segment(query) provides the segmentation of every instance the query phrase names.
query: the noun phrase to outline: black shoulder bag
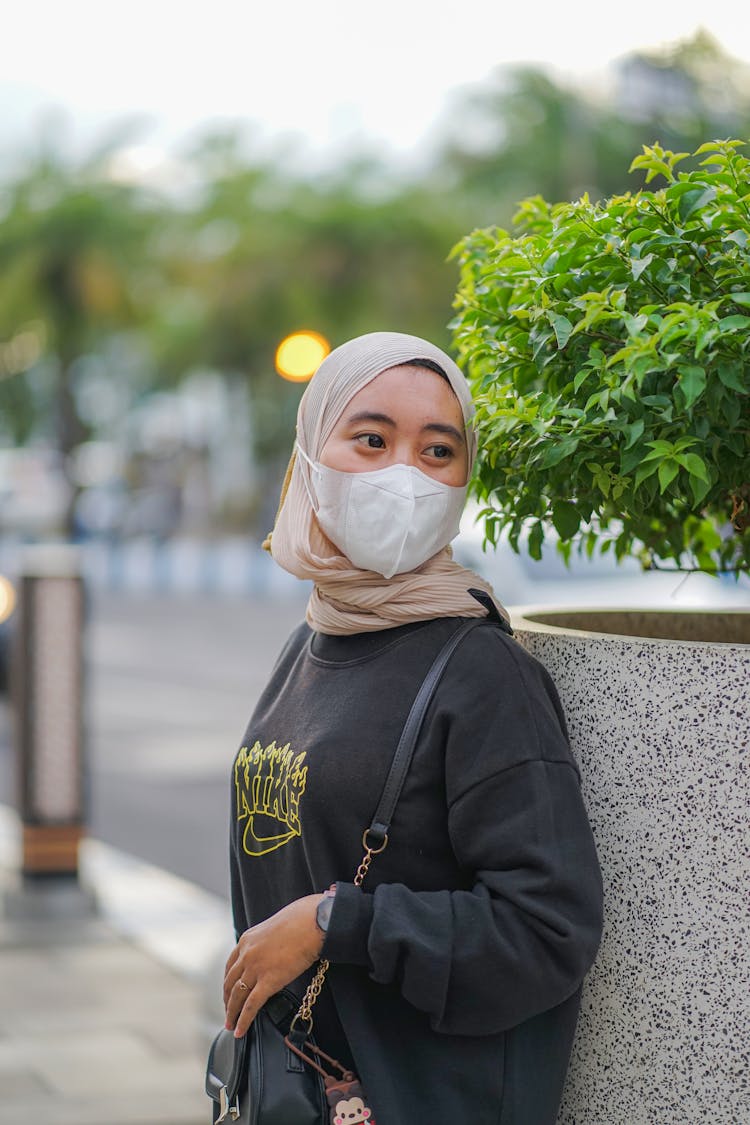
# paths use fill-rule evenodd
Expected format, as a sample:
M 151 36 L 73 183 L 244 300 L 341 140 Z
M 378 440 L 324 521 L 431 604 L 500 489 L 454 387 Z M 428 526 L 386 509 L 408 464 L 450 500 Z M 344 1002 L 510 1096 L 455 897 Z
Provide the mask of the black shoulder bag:
M 301 1002 L 287 989 L 273 995 L 260 1011 L 245 1036 L 237 1039 L 229 1029 L 219 1031 L 209 1051 L 205 1088 L 212 1101 L 212 1123 L 233 1122 L 237 1125 L 335 1125 L 344 1122 L 364 1122 L 375 1125 L 372 1109 L 357 1077 L 318 1047 L 312 1035 L 313 1022 L 312 1009 L 321 991 L 330 963 L 322 958 Z M 410 765 L 423 719 L 446 665 L 466 634 L 488 618 L 465 620 L 445 643 L 422 683 L 407 718 L 375 813 L 363 836 L 364 855 L 353 881 L 361 887 L 374 856 L 384 851 L 388 843 L 388 829 Z M 510 627 L 498 614 L 492 602 L 476 597 L 490 610 L 489 619 L 511 633 Z

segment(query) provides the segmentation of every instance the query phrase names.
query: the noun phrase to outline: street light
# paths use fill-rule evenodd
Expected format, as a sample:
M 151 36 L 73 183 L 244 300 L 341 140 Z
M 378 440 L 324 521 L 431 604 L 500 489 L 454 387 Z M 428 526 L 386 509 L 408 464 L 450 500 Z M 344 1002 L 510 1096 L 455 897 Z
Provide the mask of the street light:
M 306 330 L 290 334 L 278 345 L 275 358 L 276 371 L 284 379 L 294 382 L 304 382 L 308 381 L 331 350 L 329 342 L 320 334 L 314 331 Z

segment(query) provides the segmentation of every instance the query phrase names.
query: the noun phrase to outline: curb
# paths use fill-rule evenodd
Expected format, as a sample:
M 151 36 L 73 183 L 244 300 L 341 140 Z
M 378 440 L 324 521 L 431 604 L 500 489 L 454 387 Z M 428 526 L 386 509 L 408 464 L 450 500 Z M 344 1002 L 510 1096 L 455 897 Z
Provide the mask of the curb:
M 234 943 L 231 913 L 228 902 L 183 879 L 91 838 L 81 842 L 79 868 L 81 886 L 93 893 L 100 917 L 118 934 L 146 951 L 156 960 L 178 974 L 199 984 L 214 969 L 217 958 L 228 952 Z M 0 870 L 19 872 L 21 855 L 19 818 L 13 808 L 0 804 Z

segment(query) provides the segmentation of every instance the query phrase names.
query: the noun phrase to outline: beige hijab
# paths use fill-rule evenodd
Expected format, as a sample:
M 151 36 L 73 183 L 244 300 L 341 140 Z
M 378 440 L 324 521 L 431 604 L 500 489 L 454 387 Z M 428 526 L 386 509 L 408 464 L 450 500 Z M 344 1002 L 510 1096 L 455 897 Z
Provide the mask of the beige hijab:
M 278 564 L 299 578 L 315 582 L 307 611 L 307 622 L 318 632 L 341 635 L 386 629 L 412 622 L 439 617 L 485 617 L 486 611 L 467 591 L 470 586 L 494 595 L 490 586 L 480 577 L 456 563 L 448 546 L 415 570 L 386 579 L 375 573 L 356 568 L 326 537 L 319 526 L 309 497 L 310 469 L 304 459 L 293 454 L 288 467 L 274 529 L 264 544 Z M 313 462 L 318 461 L 325 445 L 348 402 L 375 377 L 387 369 L 418 359 L 432 360 L 444 370 L 462 408 L 466 426 L 469 466 L 476 455 L 476 437 L 472 423 L 474 411 L 467 382 L 454 361 L 443 351 L 419 337 L 393 332 L 375 332 L 353 339 L 332 351 L 316 371 L 300 402 L 297 421 L 297 444 Z

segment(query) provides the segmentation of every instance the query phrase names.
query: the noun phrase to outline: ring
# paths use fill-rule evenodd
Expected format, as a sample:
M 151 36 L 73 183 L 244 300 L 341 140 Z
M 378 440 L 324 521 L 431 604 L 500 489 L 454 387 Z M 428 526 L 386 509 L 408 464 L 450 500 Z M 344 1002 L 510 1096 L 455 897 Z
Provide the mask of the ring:
M 237 985 L 246 991 L 249 991 L 249 987 L 244 981 L 240 979 L 237 983 L 239 984 Z

